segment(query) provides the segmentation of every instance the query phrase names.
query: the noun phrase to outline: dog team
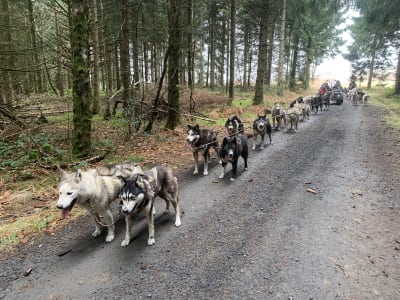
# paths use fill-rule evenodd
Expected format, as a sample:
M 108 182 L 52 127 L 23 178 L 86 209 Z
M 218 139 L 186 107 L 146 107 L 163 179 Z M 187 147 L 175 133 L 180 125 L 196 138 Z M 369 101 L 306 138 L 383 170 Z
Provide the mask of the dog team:
M 130 162 L 119 164 L 112 164 L 84 171 L 79 169 L 71 173 L 61 170 L 61 177 L 58 187 L 59 196 L 56 207 L 61 210 L 61 216 L 64 218 L 68 216 L 75 204 L 85 210 L 94 221 L 95 229 L 91 236 L 97 237 L 107 230 L 105 241 L 110 243 L 115 237 L 115 222 L 111 209 L 111 203 L 119 197 L 121 213 L 125 216 L 126 229 L 124 239 L 121 243 L 122 247 L 128 246 L 131 239 L 132 216 L 141 212 L 147 217 L 148 235 L 147 245 L 155 245 L 154 224 L 154 201 L 158 196 L 166 202 L 166 213 L 168 213 L 170 204 L 175 208 L 175 226 L 181 226 L 178 187 L 178 182 L 171 168 L 160 165 L 148 170 L 144 171 L 137 165 Z M 223 179 L 229 162 L 232 166 L 231 182 L 236 179 L 238 161 L 241 156 L 244 161 L 244 169 L 247 170 L 249 153 L 248 136 L 245 132 L 244 123 L 235 115 L 228 118 L 225 124 L 227 136 L 223 138 L 221 147 L 219 147 L 217 135 L 212 129 L 201 129 L 199 125 L 188 125 L 186 141 L 192 150 L 194 159 L 194 174 L 199 174 L 199 153 L 201 153 L 204 159 L 203 175 L 208 175 L 208 164 L 210 160 L 210 148 L 214 150 L 222 167 L 222 171 L 218 178 Z M 304 120 L 309 119 L 313 99 L 304 101 L 302 96 L 292 102 L 286 111 L 279 104 L 275 104 L 271 110 L 265 109 L 264 114 L 257 116 L 253 123 L 253 139 L 252 150 L 256 149 L 258 138 L 262 139 L 259 148 L 264 149 L 266 136 L 272 145 L 272 126 L 277 130 L 284 124 L 292 130 L 297 130 L 297 124 L 301 115 Z M 271 113 L 272 125 L 267 117 L 267 113 Z

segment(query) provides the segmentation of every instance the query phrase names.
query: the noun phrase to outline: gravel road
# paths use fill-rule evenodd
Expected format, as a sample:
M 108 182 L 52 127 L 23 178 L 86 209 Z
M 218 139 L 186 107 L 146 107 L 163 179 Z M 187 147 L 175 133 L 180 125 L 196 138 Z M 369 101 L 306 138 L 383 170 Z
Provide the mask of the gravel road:
M 127 248 L 119 247 L 124 235 L 124 221 L 118 221 L 116 240 L 109 244 L 104 244 L 104 236 L 97 239 L 91 238 L 92 222 L 85 216 L 52 235 L 46 235 L 30 243 L 15 255 L 0 258 L 1 299 L 400 299 L 400 211 L 399 132 L 383 123 L 384 111 L 374 106 L 352 106 L 348 100 L 342 106 L 331 106 L 329 110 L 318 115 L 312 114 L 310 121 L 300 123 L 298 133 L 273 132 L 273 143 L 262 150 L 250 151 L 249 170 L 244 172 L 241 159 L 237 180 L 230 183 L 229 176 L 217 181 L 221 168 L 213 160 L 209 176 L 192 175 L 188 169 L 179 174 L 180 190 L 180 203 L 183 211 L 181 228 L 174 227 L 174 215 L 157 215 L 155 229 L 155 246 L 147 246 L 147 226 L 144 218 L 140 216 L 134 221 L 133 240 Z M 157 212 L 162 212 L 164 205 L 160 200 L 156 207 Z M 22 274 L 28 269 L 33 269 L 27 277 Z

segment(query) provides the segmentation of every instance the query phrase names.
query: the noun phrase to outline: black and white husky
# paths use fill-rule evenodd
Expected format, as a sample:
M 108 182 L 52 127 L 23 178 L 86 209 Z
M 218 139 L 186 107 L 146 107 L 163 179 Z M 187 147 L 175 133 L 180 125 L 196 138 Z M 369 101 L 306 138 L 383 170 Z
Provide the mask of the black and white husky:
M 256 150 L 256 144 L 258 136 L 260 135 L 261 139 L 260 149 L 264 149 L 264 145 L 265 135 L 268 135 L 270 142 L 270 144 L 272 144 L 272 140 L 271 135 L 272 131 L 272 127 L 270 123 L 268 117 L 267 119 L 266 114 L 262 115 L 258 115 L 258 117 L 254 120 L 253 125 L 253 143 L 252 150 Z
M 237 135 L 240 133 L 244 133 L 244 127 L 242 121 L 235 115 L 231 115 L 227 120 L 225 124 L 225 128 L 227 129 L 228 135 Z
M 175 217 L 175 226 L 181 226 L 178 190 L 178 184 L 177 179 L 170 168 L 166 166 L 157 166 L 125 181 L 125 183 L 120 192 L 120 196 L 122 211 L 125 215 L 126 227 L 126 232 L 125 237 L 121 244 L 122 247 L 129 245 L 131 237 L 132 215 L 139 212 L 144 212 L 147 218 L 149 234 L 148 241 L 148 245 L 155 245 L 154 230 L 154 201 L 157 196 L 165 200 L 166 204 L 166 212 L 168 212 L 170 202 L 174 207 L 176 216 Z
M 227 137 L 224 138 L 220 153 L 220 158 L 221 156 L 223 170 L 219 178 L 221 179 L 225 176 L 226 166 L 230 162 L 232 165 L 232 172 L 231 181 L 234 181 L 236 179 L 237 171 L 237 166 L 239 157 L 242 156 L 244 160 L 244 169 L 247 170 L 248 168 L 247 162 L 248 156 L 248 148 L 247 137 L 244 133 L 237 136 Z
M 198 155 L 200 151 L 204 158 L 204 168 L 203 175 L 208 175 L 208 165 L 210 157 L 210 148 L 213 148 L 219 158 L 218 143 L 217 134 L 210 129 L 201 129 L 197 123 L 195 126 L 188 125 L 186 142 L 191 146 L 195 163 L 195 168 L 193 174 L 199 174 L 198 161 Z

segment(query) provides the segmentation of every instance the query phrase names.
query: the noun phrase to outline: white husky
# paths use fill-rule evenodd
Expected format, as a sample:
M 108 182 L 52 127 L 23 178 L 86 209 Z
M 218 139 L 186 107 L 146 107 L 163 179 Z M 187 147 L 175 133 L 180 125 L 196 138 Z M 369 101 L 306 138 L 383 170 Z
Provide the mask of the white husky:
M 111 242 L 115 236 L 114 232 L 115 228 L 114 221 L 110 205 L 113 200 L 117 198 L 123 185 L 123 180 L 119 177 L 128 178 L 135 174 L 142 172 L 140 168 L 136 165 L 126 163 L 118 165 L 111 165 L 85 171 L 79 170 L 73 173 L 69 173 L 61 169 L 61 179 L 58 187 L 59 191 L 59 198 L 57 204 L 57 208 L 61 209 L 63 218 L 67 217 L 75 204 L 86 210 L 88 214 L 92 217 L 95 223 L 95 230 L 92 235 L 94 237 L 100 236 L 105 226 L 108 230 L 106 238 L 106 242 Z

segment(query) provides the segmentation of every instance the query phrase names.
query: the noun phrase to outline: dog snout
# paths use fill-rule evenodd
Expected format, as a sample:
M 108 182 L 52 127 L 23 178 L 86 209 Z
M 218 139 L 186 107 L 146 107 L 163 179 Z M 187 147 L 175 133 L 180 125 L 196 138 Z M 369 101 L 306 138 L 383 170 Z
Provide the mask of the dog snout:
M 126 214 L 130 211 L 126 208 L 123 208 L 122 211 L 122 212 Z
M 63 209 L 63 206 L 61 204 L 57 204 L 56 208 L 57 207 L 59 209 Z

